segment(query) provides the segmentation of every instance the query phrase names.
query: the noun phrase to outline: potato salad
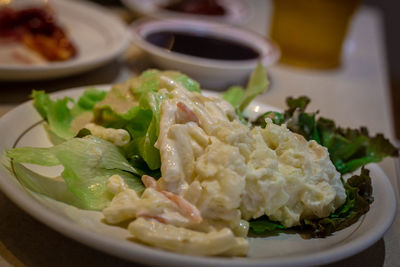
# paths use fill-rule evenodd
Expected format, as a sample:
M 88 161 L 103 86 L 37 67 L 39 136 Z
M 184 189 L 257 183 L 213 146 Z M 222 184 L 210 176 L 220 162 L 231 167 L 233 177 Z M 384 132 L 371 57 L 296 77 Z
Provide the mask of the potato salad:
M 281 113 L 273 112 L 260 113 L 258 118 L 251 120 L 246 116 L 246 108 L 255 97 L 267 89 L 268 83 L 265 69 L 260 64 L 252 73 L 246 88 L 234 86 L 220 96 L 207 96 L 203 94 L 198 83 L 180 72 L 149 70 L 125 82 L 114 85 L 107 91 L 89 87 L 78 99 L 66 98 L 53 99 L 43 91 L 32 91 L 33 105 L 42 118 L 44 126 L 53 145 L 49 147 L 15 147 L 5 151 L 9 170 L 13 172 L 20 183 L 32 191 L 83 210 L 98 211 L 107 227 L 124 226 L 131 239 L 144 245 L 179 253 L 207 256 L 246 256 L 249 250 L 248 234 L 259 235 L 277 234 L 288 229 L 315 237 L 326 237 L 353 224 L 368 211 L 373 201 L 371 179 L 365 164 L 378 161 L 387 156 L 398 156 L 398 149 L 380 134 L 370 137 L 366 129 L 354 130 L 337 127 L 333 121 L 304 111 L 310 100 L 305 96 L 287 99 L 288 109 Z M 28 168 L 24 163 L 46 166 L 63 166 L 59 177 L 49 178 Z M 358 173 L 346 180 L 342 177 L 359 169 Z
M 115 195 L 109 206 L 103 210 L 106 221 L 113 224 L 131 220 L 128 229 L 136 239 L 147 244 L 178 252 L 203 255 L 222 255 L 241 256 L 246 255 L 248 248 L 246 237 L 249 229 L 248 220 L 266 215 L 288 227 L 299 225 L 301 218 L 326 217 L 343 203 L 346 198 L 344 187 L 340 180 L 340 175 L 330 160 L 327 149 L 312 141 L 307 142 L 303 137 L 288 130 L 285 125 L 277 126 L 269 119 L 265 128 L 258 127 L 250 128 L 239 121 L 231 104 L 218 97 L 207 97 L 195 92 L 191 92 L 176 84 L 172 90 L 161 88 L 169 97 L 161 103 L 160 122 L 160 131 L 156 146 L 160 151 L 161 159 L 161 178 L 157 180 L 150 176 L 145 175 L 141 178 L 146 188 L 141 196 L 126 186 L 121 178 L 117 176 L 110 177 L 107 182 L 107 189 Z M 166 77 L 159 78 L 172 82 Z

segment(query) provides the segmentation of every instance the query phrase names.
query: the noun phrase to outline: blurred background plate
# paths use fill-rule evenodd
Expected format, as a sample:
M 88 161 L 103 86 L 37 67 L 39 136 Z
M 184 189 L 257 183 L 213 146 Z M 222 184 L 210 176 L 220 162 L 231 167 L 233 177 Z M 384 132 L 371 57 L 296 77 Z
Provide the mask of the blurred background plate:
M 69 60 L 61 62 L 50 62 L 39 65 L 7 64 L 0 64 L 0 80 L 39 80 L 62 77 L 87 71 L 93 69 L 106 63 L 118 56 L 124 51 L 130 41 L 127 32 L 126 27 L 121 20 L 104 8 L 94 4 L 82 1 L 60 0 L 48 1 L 51 6 L 55 11 L 55 15 L 58 22 L 66 31 L 69 37 L 75 45 L 78 51 L 77 56 Z
M 181 9 L 185 10 L 185 12 L 176 11 L 167 8 L 165 8 L 174 4 L 179 4 L 184 1 L 174 0 L 120 0 L 127 7 L 138 14 L 157 19 L 171 19 L 182 18 L 204 20 L 230 24 L 241 25 L 247 22 L 252 16 L 254 14 L 253 9 L 252 1 L 224 0 L 203 0 L 197 1 L 191 0 L 187 1 L 185 6 L 181 5 Z M 221 14 L 221 9 L 224 12 Z

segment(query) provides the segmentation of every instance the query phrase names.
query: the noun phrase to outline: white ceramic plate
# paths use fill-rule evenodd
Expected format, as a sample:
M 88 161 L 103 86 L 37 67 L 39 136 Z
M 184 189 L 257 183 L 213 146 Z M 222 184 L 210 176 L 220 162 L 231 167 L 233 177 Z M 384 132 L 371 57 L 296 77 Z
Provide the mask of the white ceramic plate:
M 167 4 L 172 1 L 168 0 L 121 0 L 123 4 L 132 10 L 146 16 L 157 19 L 172 19 L 181 18 L 202 20 L 239 25 L 244 24 L 251 17 L 254 12 L 253 9 L 253 5 L 251 5 L 251 1 L 231 0 L 218 0 L 218 4 L 223 7 L 226 11 L 225 15 L 217 16 L 189 14 L 178 12 L 172 11 L 162 8 Z
M 102 222 L 102 214 L 98 212 L 81 210 L 31 192 L 23 187 L 12 173 L 0 166 L 0 186 L 6 195 L 28 213 L 42 222 L 71 238 L 110 254 L 129 260 L 153 265 L 212 266 L 298 266 L 319 265 L 339 260 L 359 252 L 375 243 L 391 225 L 395 214 L 396 202 L 392 186 L 387 177 L 377 165 L 371 164 L 369 168 L 372 175 L 375 200 L 371 207 L 370 211 L 352 226 L 323 239 L 302 239 L 298 234 L 284 234 L 262 238 L 250 238 L 250 249 L 248 258 L 198 257 L 173 253 L 141 245 L 127 240 L 128 232 L 124 229 L 114 226 L 107 225 Z M 0 152 L 15 146 L 46 146 L 50 145 L 43 127 L 41 118 L 35 111 L 30 101 L 11 111 L 0 119 Z M 76 97 L 82 93 L 83 89 L 79 89 L 62 91 L 53 95 L 58 97 L 65 96 Z M 259 108 L 263 110 L 275 108 L 262 104 L 254 104 L 250 108 L 253 112 Z M 34 171 L 39 171 L 55 177 L 54 169 L 39 168 Z
M 129 43 L 129 38 L 126 27 L 119 19 L 104 8 L 94 4 L 84 1 L 62 0 L 53 0 L 48 2 L 54 9 L 59 22 L 77 47 L 78 53 L 76 57 L 63 62 L 48 63 L 37 65 L 11 64 L 0 64 L 0 80 L 36 80 L 60 77 L 80 73 L 94 68 L 104 64 L 121 54 Z

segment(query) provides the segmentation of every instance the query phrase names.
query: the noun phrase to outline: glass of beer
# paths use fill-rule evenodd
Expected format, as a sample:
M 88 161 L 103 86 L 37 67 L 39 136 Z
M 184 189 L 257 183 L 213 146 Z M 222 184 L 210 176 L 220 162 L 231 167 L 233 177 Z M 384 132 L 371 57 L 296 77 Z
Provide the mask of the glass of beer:
M 331 69 L 339 67 L 341 58 L 342 48 L 351 19 L 357 8 L 361 0 L 274 0 L 274 9 L 270 33 L 270 37 L 279 44 L 281 51 L 281 63 L 302 67 L 321 69 Z

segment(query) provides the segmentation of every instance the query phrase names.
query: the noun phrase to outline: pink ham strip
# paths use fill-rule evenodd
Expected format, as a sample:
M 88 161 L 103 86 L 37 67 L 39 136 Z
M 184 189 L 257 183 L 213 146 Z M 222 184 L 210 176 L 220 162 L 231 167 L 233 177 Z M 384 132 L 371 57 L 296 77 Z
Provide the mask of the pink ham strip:
M 146 187 L 146 188 L 149 187 L 154 189 L 160 192 L 170 200 L 176 204 L 184 216 L 189 216 L 195 224 L 199 223 L 203 220 L 202 219 L 201 215 L 198 209 L 189 202 L 183 198 L 173 193 L 168 191 L 162 190 L 158 187 L 156 180 L 152 177 L 147 175 L 143 175 L 142 177 L 142 181 Z
M 187 121 L 191 121 L 197 123 L 199 126 L 200 124 L 200 122 L 198 118 L 194 112 L 185 104 L 182 102 L 178 102 L 177 105 L 178 108 L 184 113 L 187 120 Z
M 159 216 L 154 216 L 150 215 L 143 211 L 139 210 L 136 214 L 136 216 L 137 218 L 142 217 L 146 219 L 153 219 L 165 224 L 166 223 L 165 219 Z

